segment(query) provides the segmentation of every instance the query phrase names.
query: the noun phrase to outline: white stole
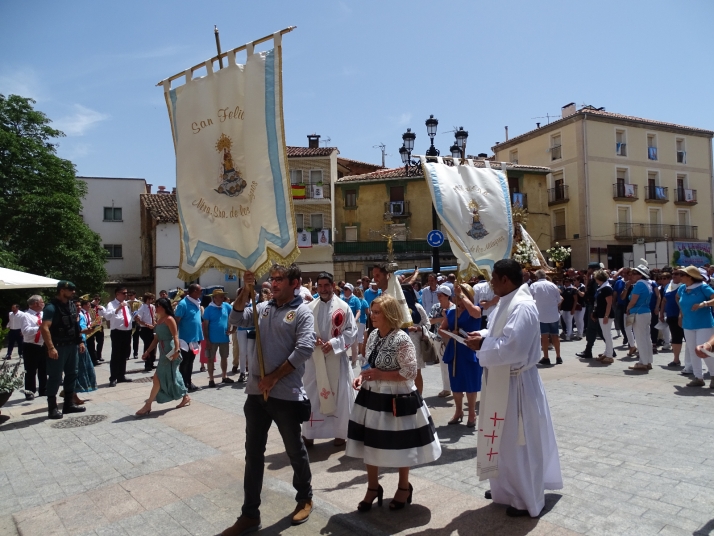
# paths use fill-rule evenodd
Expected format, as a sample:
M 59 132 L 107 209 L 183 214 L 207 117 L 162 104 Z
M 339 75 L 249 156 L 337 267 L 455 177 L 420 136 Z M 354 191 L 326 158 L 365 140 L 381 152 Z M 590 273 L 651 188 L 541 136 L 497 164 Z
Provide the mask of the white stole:
M 506 414 L 508 406 L 511 369 L 511 364 L 503 365 L 484 368 L 479 415 L 479 430 L 477 440 L 477 475 L 481 480 L 498 477 L 498 464 L 501 438 L 504 427 Z M 506 308 L 500 308 L 500 303 L 495 312 L 493 321 L 489 327 L 488 337 L 500 338 L 507 321 L 515 306 L 520 303 L 533 300 L 528 287 L 525 283 L 516 290 L 512 299 Z M 519 444 L 525 444 L 522 422 L 519 418 Z
M 320 404 L 320 413 L 327 416 L 335 414 L 336 410 L 336 398 L 339 387 L 340 367 L 340 359 L 326 359 L 322 349 L 316 346 L 313 352 L 312 358 L 314 363 Z M 343 331 L 348 317 L 349 307 L 344 301 L 333 295 L 329 303 L 328 318 L 330 318 L 329 338 L 338 337 Z M 313 313 L 315 334 L 321 338 L 318 315 L 318 307 L 322 300 L 318 298 L 307 304 Z

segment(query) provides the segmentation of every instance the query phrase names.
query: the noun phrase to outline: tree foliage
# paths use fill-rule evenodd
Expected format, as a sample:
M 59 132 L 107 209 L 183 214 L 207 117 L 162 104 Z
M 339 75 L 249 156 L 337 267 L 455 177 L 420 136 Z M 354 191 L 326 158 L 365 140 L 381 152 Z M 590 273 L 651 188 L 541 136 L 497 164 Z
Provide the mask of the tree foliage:
M 34 109 L 34 100 L 15 95 L 5 96 L 0 94 L 0 207 L 0 265 L 11 268 L 20 267 L 30 273 L 73 281 L 81 293 L 101 291 L 107 276 L 104 266 L 106 255 L 99 236 L 84 223 L 79 213 L 87 190 L 85 183 L 77 179 L 74 164 L 57 156 L 55 140 L 65 135 L 50 126 L 51 120 L 43 113 Z

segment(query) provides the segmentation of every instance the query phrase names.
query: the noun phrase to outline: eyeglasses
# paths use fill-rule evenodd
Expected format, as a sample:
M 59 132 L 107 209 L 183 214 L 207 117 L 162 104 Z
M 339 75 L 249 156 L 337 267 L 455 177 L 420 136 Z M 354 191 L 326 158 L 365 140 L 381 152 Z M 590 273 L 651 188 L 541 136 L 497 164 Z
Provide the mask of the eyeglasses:
M 271 277 L 267 280 L 272 283 L 273 282 L 281 283 L 282 282 L 285 280 L 285 277 L 279 276 L 277 277 Z

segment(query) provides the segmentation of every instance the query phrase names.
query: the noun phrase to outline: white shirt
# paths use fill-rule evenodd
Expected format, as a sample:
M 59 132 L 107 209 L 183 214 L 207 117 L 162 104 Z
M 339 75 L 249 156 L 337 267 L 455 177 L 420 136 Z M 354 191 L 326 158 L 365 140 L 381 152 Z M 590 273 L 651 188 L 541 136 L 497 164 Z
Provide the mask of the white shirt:
M 153 326 L 155 321 L 155 307 L 156 306 L 144 303 L 137 312 L 136 317 L 139 320 L 144 324 L 148 324 Z
M 304 303 L 308 303 L 312 301 L 313 298 L 309 290 L 305 287 L 301 285 L 299 289 L 299 294 L 303 300 Z
M 558 307 L 563 298 L 561 296 L 557 286 L 551 282 L 545 279 L 540 279 L 530 285 L 530 290 L 536 303 L 539 315 L 539 322 L 544 323 L 549 323 L 558 322 L 560 318 Z
M 421 299 L 423 308 L 428 312 L 430 312 L 434 304 L 438 303 L 437 290 L 438 286 L 432 291 L 429 286 L 422 288 L 422 294 Z
M 8 329 L 12 330 L 16 330 L 21 329 L 22 323 L 22 317 L 24 313 L 21 310 L 16 313 L 10 312 L 9 314 Z
M 128 331 L 132 330 L 132 313 L 129 305 L 120 306 L 120 302 L 115 299 L 108 304 L 103 316 L 107 320 L 109 321 L 109 326 L 111 330 L 115 330 Z M 124 311 L 128 322 L 128 326 L 125 325 Z
M 42 311 L 37 312 L 29 308 L 26 312 L 22 313 L 21 322 L 21 329 L 24 344 L 35 344 L 40 346 L 44 344 L 43 338 L 41 334 L 39 340 L 36 344 L 35 339 L 37 332 L 38 332 L 42 317 Z
M 479 305 L 480 301 L 489 301 L 493 299 L 495 295 L 491 286 L 488 281 L 481 281 L 473 286 L 474 292 L 475 305 Z M 488 308 L 483 309 L 482 315 L 487 317 L 491 315 L 496 305 L 494 305 Z

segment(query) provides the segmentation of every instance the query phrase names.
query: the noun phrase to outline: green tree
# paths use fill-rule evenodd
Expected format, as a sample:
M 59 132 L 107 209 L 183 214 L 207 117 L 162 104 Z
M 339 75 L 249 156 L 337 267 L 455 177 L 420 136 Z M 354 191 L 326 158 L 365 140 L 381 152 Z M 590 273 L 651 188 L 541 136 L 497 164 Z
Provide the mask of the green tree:
M 0 264 L 8 267 L 19 266 L 29 272 L 44 276 L 74 281 L 81 293 L 102 291 L 107 275 L 104 265 L 106 253 L 102 246 L 100 236 L 86 225 L 79 214 L 86 191 L 86 184 L 76 178 L 75 167 L 71 161 L 57 157 L 55 139 L 65 136 L 62 132 L 51 127 L 51 120 L 43 113 L 34 109 L 34 100 L 15 95 L 5 96 L 0 93 L 0 212 Z

